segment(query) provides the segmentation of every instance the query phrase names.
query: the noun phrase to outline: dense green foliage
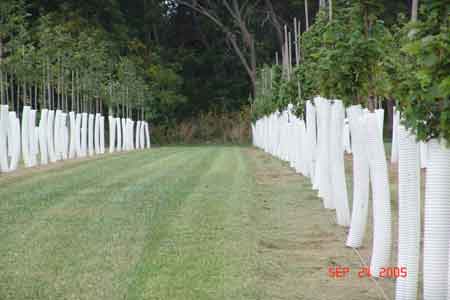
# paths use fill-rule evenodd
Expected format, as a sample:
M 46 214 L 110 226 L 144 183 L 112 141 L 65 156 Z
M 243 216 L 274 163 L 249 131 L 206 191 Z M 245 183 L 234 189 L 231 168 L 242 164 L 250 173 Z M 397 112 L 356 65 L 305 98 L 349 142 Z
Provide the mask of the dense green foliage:
M 419 21 L 409 24 L 403 28 L 402 43 L 398 53 L 397 67 L 398 77 L 396 83 L 396 95 L 405 118 L 406 125 L 415 129 L 416 133 L 420 139 L 443 138 L 450 142 L 450 17 L 450 4 L 446 1 L 423 1 L 426 3 L 422 7 Z
M 405 18 L 400 14 L 396 22 L 384 22 L 385 13 L 383 5 L 375 1 L 343 1 L 334 1 L 333 17 L 330 21 L 328 8 L 320 10 L 310 30 L 302 34 L 300 40 L 302 59 L 300 66 L 294 71 L 295 77 L 289 81 L 285 75 L 279 84 L 282 87 L 275 100 L 269 101 L 267 97 L 262 102 L 260 93 L 253 105 L 253 120 L 277 110 L 283 110 L 287 103 L 297 104 L 297 114 L 302 117 L 304 102 L 318 95 L 331 99 L 342 99 L 346 105 L 361 104 L 371 110 L 379 106 L 384 99 L 395 99 L 402 113 L 405 124 L 414 131 L 419 139 L 442 138 L 450 140 L 450 59 L 450 39 L 449 22 L 450 18 L 448 1 L 422 1 L 418 22 L 405 22 Z M 298 93 L 291 81 L 299 82 L 300 88 Z

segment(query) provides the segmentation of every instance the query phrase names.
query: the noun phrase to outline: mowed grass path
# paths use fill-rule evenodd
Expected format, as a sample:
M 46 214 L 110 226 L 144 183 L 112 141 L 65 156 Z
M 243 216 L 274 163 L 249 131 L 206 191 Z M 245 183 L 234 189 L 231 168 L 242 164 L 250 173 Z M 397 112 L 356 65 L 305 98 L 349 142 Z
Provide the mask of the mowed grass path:
M 293 173 L 286 165 L 254 149 L 245 147 L 205 146 L 201 147 L 167 147 L 132 153 L 105 156 L 94 160 L 63 164 L 54 168 L 23 173 L 17 176 L 0 175 L 0 299 L 181 299 L 380 299 L 380 294 L 373 281 L 356 277 L 359 261 L 353 250 L 343 247 L 346 232 L 332 223 L 333 212 L 325 211 L 306 179 Z M 337 280 L 328 277 L 327 268 L 334 263 L 354 268 L 350 278 Z

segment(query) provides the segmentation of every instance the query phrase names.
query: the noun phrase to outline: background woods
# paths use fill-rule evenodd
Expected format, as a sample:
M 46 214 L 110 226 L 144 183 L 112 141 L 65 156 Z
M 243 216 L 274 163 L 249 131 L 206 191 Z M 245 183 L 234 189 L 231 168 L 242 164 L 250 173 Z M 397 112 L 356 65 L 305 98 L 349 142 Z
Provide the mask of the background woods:
M 98 105 L 109 102 L 114 103 L 112 110 L 127 110 L 133 114 L 143 114 L 153 127 L 173 128 L 181 121 L 200 120 L 199 115 L 224 113 L 224 118 L 250 104 L 249 97 L 255 97 L 259 77 L 257 70 L 266 64 L 274 64 L 276 52 L 280 63 L 285 59 L 287 51 L 283 45 L 285 23 L 289 31 L 294 32 L 293 17 L 299 21 L 299 29 L 302 33 L 315 22 L 320 5 L 327 5 L 327 1 L 296 0 L 280 1 L 258 1 L 140 0 L 134 1 L 112 0 L 85 1 L 43 0 L 6 0 L 1 3 L 0 55 L 2 59 L 2 82 L 11 81 L 8 75 L 14 71 L 27 77 L 25 81 L 41 81 L 41 76 L 55 76 L 58 71 L 54 67 L 59 64 L 66 74 L 59 76 L 65 80 L 59 85 L 66 86 L 66 96 L 71 96 L 72 69 L 76 89 L 89 91 L 78 105 Z M 408 15 L 412 5 L 409 0 L 401 1 L 378 1 L 376 6 L 382 20 L 390 27 L 396 25 L 398 13 Z M 120 70 L 119 65 L 132 64 L 136 66 L 136 75 L 141 79 L 142 91 L 131 96 L 133 80 Z M 88 85 L 95 81 L 102 83 L 102 91 L 95 91 Z M 128 80 L 128 92 L 119 85 Z M 3 101 L 7 99 L 7 91 L 3 89 Z M 45 66 L 50 65 L 54 68 L 49 73 Z M 54 61 L 47 61 L 45 57 L 56 57 Z M 69 56 L 71 61 L 58 58 Z M 87 75 L 96 73 L 95 78 Z M 92 96 L 97 97 L 95 101 L 91 101 Z M 340 1 L 336 1 L 335 6 L 339 6 Z M 7 70 L 12 65 L 15 70 Z

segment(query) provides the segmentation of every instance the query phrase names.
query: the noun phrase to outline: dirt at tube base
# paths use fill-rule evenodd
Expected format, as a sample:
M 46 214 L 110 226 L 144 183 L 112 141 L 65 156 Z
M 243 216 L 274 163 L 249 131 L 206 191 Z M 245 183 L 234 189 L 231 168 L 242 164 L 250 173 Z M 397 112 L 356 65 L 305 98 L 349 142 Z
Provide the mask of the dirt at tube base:
M 353 249 L 345 246 L 348 229 L 337 225 L 335 221 L 335 211 L 324 209 L 322 201 L 312 187 L 308 178 L 294 172 L 288 165 L 254 148 L 249 148 L 246 153 L 252 157 L 252 165 L 255 170 L 256 181 L 259 186 L 256 196 L 264 200 L 258 207 L 262 216 L 259 224 L 262 235 L 258 245 L 258 261 L 264 262 L 261 271 L 261 285 L 271 292 L 271 299 L 331 299 L 335 300 L 372 299 L 394 299 L 394 291 L 395 279 L 377 279 L 359 276 L 358 272 L 362 270 L 361 259 Z M 358 250 L 364 262 L 370 265 L 370 254 L 372 250 L 372 219 L 369 218 L 363 247 Z M 329 267 L 346 267 L 350 270 L 347 275 L 333 279 L 328 272 Z M 351 202 L 351 156 L 346 156 L 347 190 Z M 395 266 L 396 258 L 393 254 L 391 265 Z M 396 232 L 396 219 L 392 225 Z M 394 219 L 398 217 L 393 213 Z

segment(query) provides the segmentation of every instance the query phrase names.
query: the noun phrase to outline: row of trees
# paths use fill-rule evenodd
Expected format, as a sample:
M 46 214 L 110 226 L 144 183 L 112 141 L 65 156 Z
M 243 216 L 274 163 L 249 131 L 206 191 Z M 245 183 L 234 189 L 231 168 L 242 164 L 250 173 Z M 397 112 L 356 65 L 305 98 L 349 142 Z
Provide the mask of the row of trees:
M 83 23 L 79 18 L 62 23 L 53 14 L 47 14 L 31 22 L 25 2 L 21 0 L 9 0 L 0 2 L 0 99 L 2 104 L 8 104 L 19 112 L 22 105 L 29 105 L 36 109 L 40 108 L 59 109 L 65 111 L 101 112 L 105 107 L 109 107 L 109 113 L 124 117 L 134 116 L 140 119 L 144 118 L 144 106 L 150 106 L 152 98 L 148 81 L 148 77 L 137 55 L 123 55 L 114 47 L 100 28 Z
M 283 111 L 289 103 L 296 104 L 298 115 L 302 117 L 305 101 L 311 99 L 316 95 L 321 95 L 330 99 L 342 99 L 346 105 L 361 104 L 372 111 L 382 104 L 383 100 L 390 99 L 395 100 L 404 117 L 404 123 L 413 130 L 419 139 L 443 138 L 450 141 L 450 76 L 448 72 L 450 65 L 450 52 L 449 2 L 444 0 L 425 0 L 421 3 L 417 20 L 413 17 L 411 21 L 401 14 L 395 26 L 386 26 L 382 18 L 383 8 L 375 1 L 338 1 L 329 2 L 329 7 L 325 7 L 318 12 L 315 23 L 298 39 L 299 63 L 292 67 L 288 64 L 267 66 L 259 70 L 257 95 L 252 105 L 253 119 L 255 120 L 276 110 Z M 288 75 L 292 68 L 292 76 Z M 284 59 L 285 62 L 293 61 Z

